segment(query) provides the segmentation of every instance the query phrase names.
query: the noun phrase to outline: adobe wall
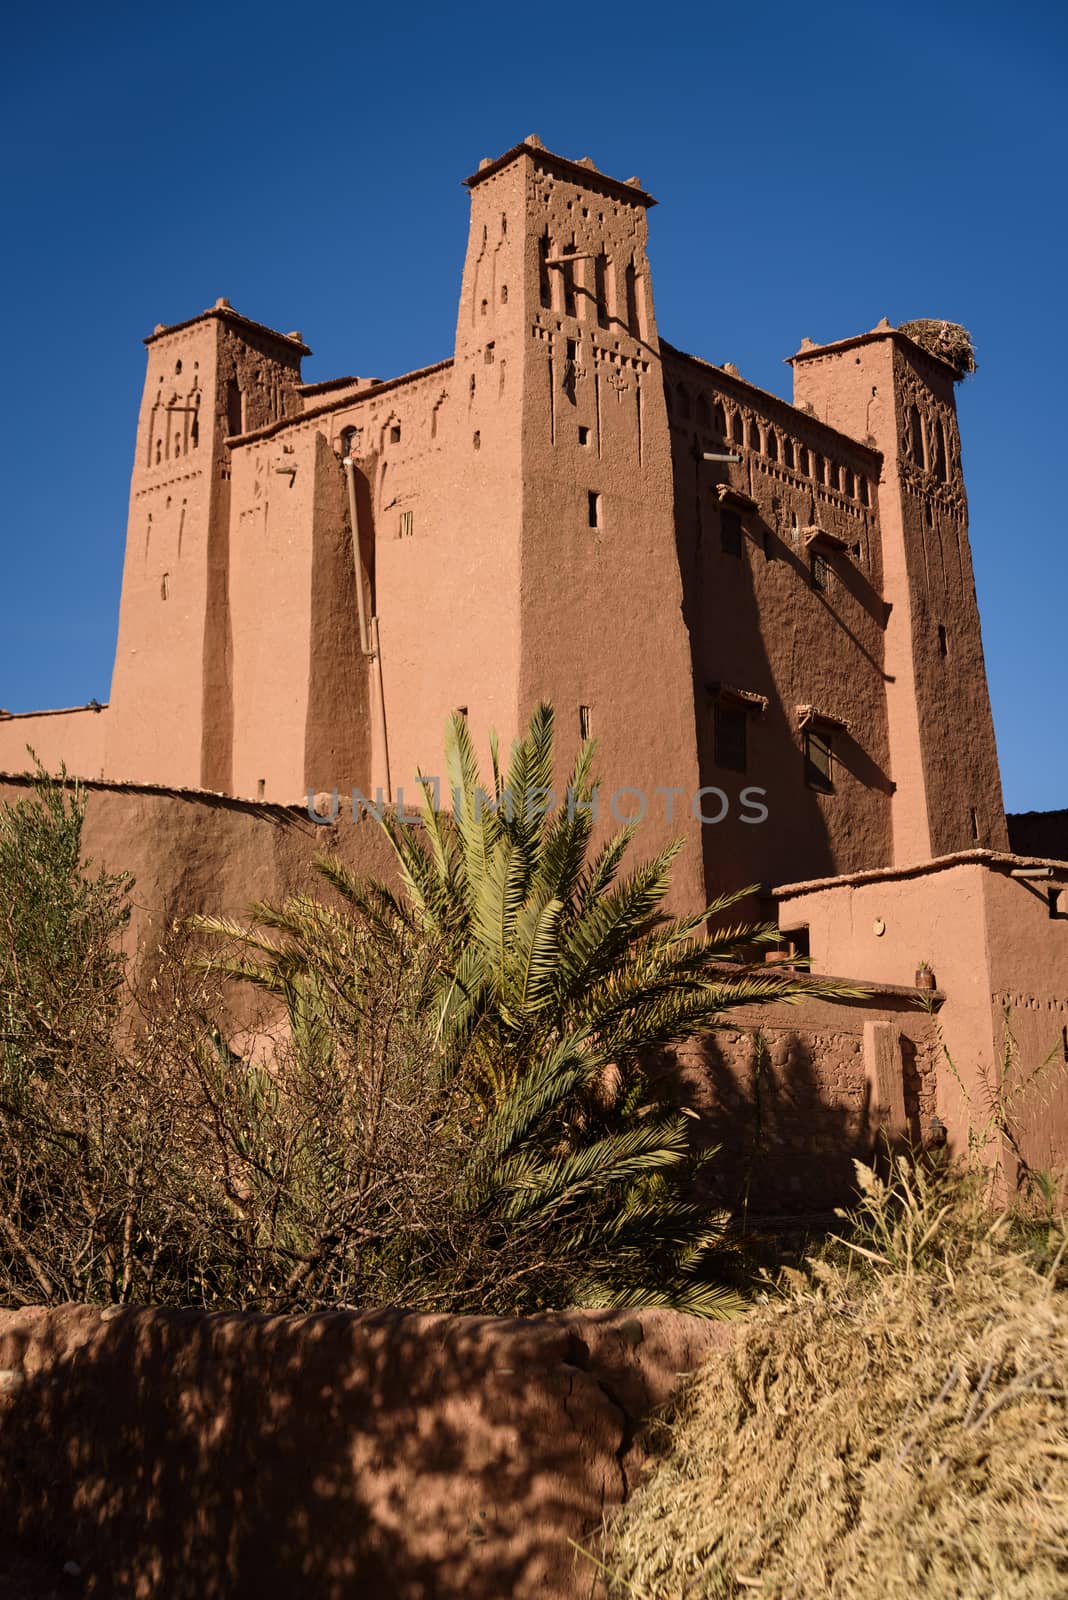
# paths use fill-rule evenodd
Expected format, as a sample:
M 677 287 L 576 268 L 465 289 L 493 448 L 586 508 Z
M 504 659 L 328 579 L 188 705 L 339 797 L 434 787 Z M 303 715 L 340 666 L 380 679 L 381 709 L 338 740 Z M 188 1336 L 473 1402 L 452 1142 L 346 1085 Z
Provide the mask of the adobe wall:
M 929 864 L 924 872 L 860 875 L 852 882 L 780 890 L 780 923 L 785 929 L 807 926 L 814 968 L 838 970 L 843 962 L 881 982 L 906 984 L 921 960 L 929 963 L 945 999 L 936 1017 L 939 1048 L 936 1107 L 955 1148 L 963 1152 L 972 1136 L 984 1141 L 990 1161 L 1000 1155 L 991 1115 L 997 1096 L 1007 1097 L 1008 1121 L 1021 1161 L 1037 1168 L 1065 1167 L 1068 1157 L 1068 1089 L 1064 1071 L 1068 1052 L 1068 917 L 1060 884 L 1068 883 L 1068 865 L 1053 864 L 1053 880 L 1012 878 L 1011 869 L 1029 870 L 1025 859 L 975 852 L 972 859 L 953 857 Z M 1006 1005 L 1017 1051 L 1007 1078 L 1003 1075 Z
M 287 1600 L 300 1594 L 334 1600 L 569 1600 L 601 1593 L 594 1567 L 575 1553 L 570 1539 L 596 1550 L 603 1513 L 623 1500 L 641 1465 L 634 1431 L 684 1374 L 731 1338 L 729 1328 L 668 1312 L 572 1312 L 528 1320 L 341 1312 L 285 1318 L 156 1309 L 71 1307 L 0 1312 L 0 1581 L 13 1557 L 31 1562 L 39 1581 L 62 1585 L 64 1564 L 77 1564 L 79 1592 L 119 1600 Z
M 935 1048 L 930 1017 L 916 1008 L 916 995 L 894 966 L 889 986 L 867 951 L 855 952 L 846 944 L 818 944 L 817 970 L 828 970 L 823 950 L 831 950 L 849 974 L 863 973 L 859 987 L 885 980 L 874 992 L 852 1000 L 745 1008 L 729 1014 L 723 1026 L 702 1043 L 665 1055 L 665 1070 L 681 1070 L 705 1119 L 695 1134 L 723 1149 L 709 1170 L 708 1196 L 718 1204 L 788 1212 L 841 1205 L 852 1191 L 854 1157 L 868 1161 L 893 1109 L 879 1092 L 871 1027 L 887 1030 L 900 1102 L 892 1131 L 923 1141 L 935 1103 Z M 302 889 L 327 892 L 312 865 L 316 853 L 335 854 L 360 873 L 395 880 L 395 860 L 386 835 L 369 817 L 353 824 L 350 801 L 340 794 L 338 819 L 326 827 L 311 822 L 305 809 L 248 802 L 201 793 L 94 783 L 86 787 L 85 853 L 97 865 L 133 873 L 132 916 L 126 939 L 134 979 L 152 970 L 160 937 L 173 921 L 200 912 L 243 919 L 252 900 L 274 900 Z M 0 776 L 0 801 L 26 798 L 29 782 Z M 248 1021 L 240 993 L 233 997 L 236 1022 Z M 257 1009 L 248 995 L 249 1018 Z
M 47 771 L 58 772 L 64 764 L 71 775 L 91 778 L 102 777 L 105 770 L 110 708 L 103 706 L 0 716 L 0 773 L 27 771 L 33 766 L 27 747 L 31 747 Z
M 739 806 L 704 834 L 710 884 L 724 888 L 722 862 L 739 878 L 770 882 L 890 862 L 891 856 L 890 800 L 892 780 L 885 697 L 883 572 L 877 501 L 881 459 L 877 453 L 721 369 L 668 349 L 664 369 L 674 471 L 674 510 L 691 652 L 702 782 L 734 795 L 750 783 L 766 790 L 767 823 L 743 823 Z M 747 715 L 747 772 L 716 765 L 715 712 L 726 688 L 766 697 L 768 706 Z M 833 730 L 834 793 L 821 794 L 806 783 L 799 706 L 810 706 L 846 725 Z M 724 548 L 720 531 L 724 512 L 740 517 L 743 535 L 740 554 Z M 842 549 L 806 543 L 807 531 L 817 527 L 841 542 Z M 818 553 L 826 564 L 823 589 L 814 586 L 812 563 Z M 741 456 L 738 464 L 702 460 L 703 453 Z M 723 489 L 733 490 L 743 500 L 721 502 Z
M 938 1097 L 939 1048 L 935 1018 L 919 1005 L 916 989 L 857 981 L 856 988 L 870 991 L 854 999 L 807 1001 L 803 1006 L 773 1005 L 728 1012 L 720 1029 L 672 1053 L 702 1118 L 699 1128 L 702 1142 L 719 1147 L 702 1180 L 708 1199 L 737 1212 L 792 1214 L 827 1210 L 850 1203 L 855 1195 L 855 1160 L 871 1164 L 890 1142 L 920 1148 L 928 1142 Z
M 885 645 L 886 692 L 892 759 L 893 863 L 903 866 L 976 845 L 1003 851 L 1008 842 L 967 530 L 967 504 L 962 474 L 952 369 L 883 322 L 874 332 L 822 348 L 805 343 L 793 359 L 795 403 L 811 406 L 818 417 L 856 438 L 868 438 L 883 454 L 883 472 L 879 496 L 885 599 L 889 604 Z
M 1008 814 L 1006 819 L 1009 833 L 1010 847 L 1017 854 L 1064 860 L 1068 860 L 1068 809 Z

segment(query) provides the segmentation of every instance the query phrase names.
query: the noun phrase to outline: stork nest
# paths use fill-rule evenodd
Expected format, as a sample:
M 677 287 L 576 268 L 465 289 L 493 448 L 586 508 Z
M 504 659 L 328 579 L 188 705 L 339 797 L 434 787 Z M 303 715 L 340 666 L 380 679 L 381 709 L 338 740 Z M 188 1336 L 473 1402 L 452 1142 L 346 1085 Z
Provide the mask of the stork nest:
M 962 325 L 936 319 L 918 319 L 900 324 L 898 330 L 909 337 L 922 348 L 955 368 L 960 379 L 975 372 L 977 368 L 972 337 Z

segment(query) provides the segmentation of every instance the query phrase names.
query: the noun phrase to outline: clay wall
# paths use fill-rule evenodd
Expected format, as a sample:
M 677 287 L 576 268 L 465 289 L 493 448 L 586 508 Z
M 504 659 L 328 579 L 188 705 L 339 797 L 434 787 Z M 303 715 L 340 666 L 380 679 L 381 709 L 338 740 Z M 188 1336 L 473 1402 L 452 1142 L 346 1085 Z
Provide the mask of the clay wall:
M 704 1143 L 718 1147 L 702 1181 L 707 1199 L 734 1212 L 783 1214 L 825 1211 L 850 1203 L 855 1195 L 855 1162 L 882 1161 L 887 1144 L 919 1147 L 927 1141 L 936 1108 L 939 1048 L 933 1015 L 920 1006 L 915 988 L 874 984 L 868 977 L 855 979 L 858 998 L 807 1002 L 803 1008 L 781 1005 L 746 1008 L 727 1014 L 722 1027 L 672 1054 L 700 1114 L 699 1135 Z
M 937 1110 L 956 1149 L 964 1150 L 973 1135 L 985 1141 L 991 1161 L 1001 1152 L 993 1136 L 992 1108 L 999 1094 L 1008 1095 L 1010 1124 L 1019 1148 L 1007 1155 L 1037 1168 L 1064 1167 L 1068 1149 L 1068 1096 L 1064 1095 L 1068 1017 L 1068 891 L 1068 866 L 1054 864 L 1051 879 L 1013 879 L 1012 870 L 1033 870 L 1024 859 L 976 852 L 972 858 L 949 857 L 921 872 L 860 875 L 853 881 L 778 891 L 780 924 L 787 930 L 806 926 L 813 965 L 816 970 L 850 970 L 890 984 L 908 984 L 921 961 L 928 963 L 945 998 L 938 1012 L 938 1032 L 944 1053 L 937 1075 Z M 1016 1040 L 1015 1060 L 1004 1077 L 1006 1027 Z
M 646 856 L 686 831 L 692 839 L 673 876 L 673 903 L 694 910 L 706 901 L 698 828 L 689 809 L 699 785 L 688 644 L 682 612 L 682 587 L 674 534 L 671 469 L 660 355 L 646 246 L 648 198 L 634 180 L 622 185 L 579 163 L 562 163 L 535 148 L 520 159 L 526 175 L 522 420 L 523 466 L 521 715 L 545 698 L 557 708 L 561 785 L 584 732 L 598 740 L 597 769 L 601 784 L 600 837 L 645 811 L 640 844 Z
M 64 763 L 71 775 L 101 777 L 105 771 L 109 720 L 108 706 L 98 708 L 88 707 L 0 716 L 0 773 L 26 771 L 33 765 L 27 747 L 32 748 L 46 769 L 57 773 Z
M 971 565 L 951 369 L 884 324 L 873 333 L 826 348 L 803 346 L 794 359 L 795 403 L 811 405 L 820 418 L 858 438 L 869 437 L 883 453 L 883 477 L 879 498 L 884 570 L 884 597 L 891 607 L 886 630 L 887 701 L 892 755 L 894 862 L 903 865 L 975 845 L 1004 850 L 1007 836 Z
M 885 700 L 883 579 L 877 505 L 879 455 L 729 373 L 669 349 L 663 371 L 670 413 L 676 526 L 691 650 L 702 780 L 735 794 L 750 784 L 766 790 L 767 822 L 746 823 L 738 806 L 704 834 L 711 886 L 727 887 L 727 874 L 771 883 L 781 876 L 842 871 L 890 860 L 890 796 L 892 789 Z M 840 725 L 821 729 L 833 750 L 832 792 L 822 793 L 807 780 L 800 706 L 811 706 Z M 717 763 L 716 718 L 723 706 L 745 711 L 745 770 Z M 741 456 L 741 462 L 705 461 L 704 454 Z M 747 706 L 732 696 L 738 689 L 752 697 Z M 812 538 L 817 529 L 833 542 Z
M 277 1600 L 307 1593 L 328 1600 L 564 1600 L 601 1593 L 595 1568 L 575 1552 L 571 1540 L 597 1551 L 603 1513 L 623 1500 L 641 1465 L 635 1431 L 683 1375 L 730 1338 L 729 1328 L 668 1312 L 559 1314 L 530 1320 L 348 1312 L 288 1317 L 74 1306 L 0 1313 L 0 1471 L 7 1487 L 0 1510 L 0 1584 L 36 1577 L 42 1595 L 61 1585 L 113 1600 Z

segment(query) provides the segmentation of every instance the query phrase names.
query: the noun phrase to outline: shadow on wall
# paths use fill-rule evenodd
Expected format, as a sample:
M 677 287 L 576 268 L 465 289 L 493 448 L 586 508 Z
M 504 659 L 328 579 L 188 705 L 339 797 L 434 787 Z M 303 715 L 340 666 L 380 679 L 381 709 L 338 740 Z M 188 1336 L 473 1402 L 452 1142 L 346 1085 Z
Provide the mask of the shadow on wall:
M 699 1111 L 701 1143 L 719 1147 L 704 1179 L 708 1200 L 735 1212 L 794 1213 L 825 1211 L 854 1202 L 857 1194 L 854 1161 L 873 1163 L 885 1121 L 866 1072 L 862 1034 L 770 1028 L 760 1031 L 724 1029 L 667 1057 L 664 1065 L 677 1075 L 681 1098 Z M 914 1042 L 902 1033 L 900 1041 L 906 1133 L 900 1144 L 920 1148 L 924 1123 L 933 1110 L 934 1085 Z
M 51 1575 L 52 1589 L 24 1587 L 25 1600 L 40 1600 L 60 1583 L 64 1593 L 171 1600 L 291 1600 L 295 1596 L 388 1600 L 555 1600 L 596 1594 L 595 1571 L 567 1542 L 596 1534 L 604 1508 L 624 1498 L 636 1424 L 728 1330 L 670 1313 L 580 1313 L 525 1320 L 340 1313 L 279 1317 L 175 1310 L 70 1306 L 0 1314 L 0 1465 L 7 1488 L 0 1509 L 0 1586 L 12 1561 Z M 81 1574 L 60 1577 L 69 1560 Z

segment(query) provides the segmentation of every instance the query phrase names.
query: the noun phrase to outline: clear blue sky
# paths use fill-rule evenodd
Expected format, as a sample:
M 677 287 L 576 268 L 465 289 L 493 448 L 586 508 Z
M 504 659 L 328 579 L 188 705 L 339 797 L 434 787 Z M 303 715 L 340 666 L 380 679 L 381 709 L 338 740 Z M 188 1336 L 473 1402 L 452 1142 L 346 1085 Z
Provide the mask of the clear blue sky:
M 787 357 L 805 334 L 820 342 L 916 316 L 945 316 L 972 329 L 982 370 L 958 390 L 977 584 L 1008 808 L 1068 806 L 1068 559 L 1062 479 L 1068 433 L 1062 365 L 1066 335 L 1066 8 L 1051 3 L 735 5 L 309 6 L 206 4 L 75 4 L 15 7 L 5 23 L 2 298 L 6 308 L 0 641 L 0 706 L 22 710 L 108 698 L 135 419 L 144 371 L 143 334 L 227 296 L 240 311 L 282 329 L 300 328 L 316 353 L 304 366 L 308 381 L 351 372 L 388 376 L 449 354 L 466 226 L 465 175 L 528 133 L 623 178 L 636 172 L 658 200 L 650 248 L 660 330 L 674 342 L 788 396 Z

